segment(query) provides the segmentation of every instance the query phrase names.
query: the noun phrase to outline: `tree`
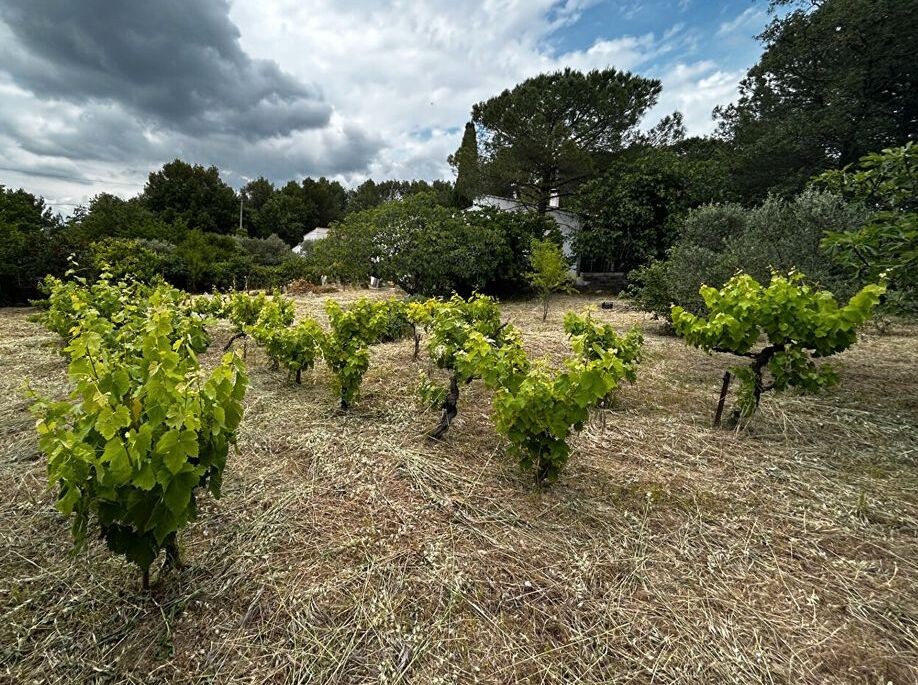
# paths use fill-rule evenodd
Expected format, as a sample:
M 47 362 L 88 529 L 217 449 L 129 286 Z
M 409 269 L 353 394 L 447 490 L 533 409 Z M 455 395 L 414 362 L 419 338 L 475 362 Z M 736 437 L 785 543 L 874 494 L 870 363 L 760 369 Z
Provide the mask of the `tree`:
M 629 272 L 653 259 L 661 259 L 673 243 L 687 211 L 702 204 L 724 200 L 726 177 L 718 159 L 697 155 L 693 150 L 679 147 L 661 148 L 640 145 L 615 158 L 602 175 L 584 184 L 575 203 L 584 227 L 574 237 L 574 250 L 580 256 L 581 270 Z
M 559 72 L 535 76 L 489 100 L 473 105 L 472 120 L 482 137 L 482 172 L 488 185 L 500 193 L 514 187 L 522 200 L 532 203 L 541 214 L 547 212 L 552 193 L 569 194 L 575 186 L 594 172 L 597 158 L 621 150 L 646 110 L 654 104 L 661 89 L 660 82 L 611 69 L 585 73 L 567 69 Z
M 289 181 L 266 202 L 259 212 L 259 237 L 266 237 L 271 234 L 275 234 L 292 247 L 302 242 L 304 235 L 318 225 L 319 211 L 313 200 L 304 194 L 301 186 L 296 181 Z
M 528 272 L 530 268 L 530 252 L 532 240 L 548 238 L 558 243 L 563 239 L 557 224 L 552 218 L 529 211 L 509 212 L 490 207 L 483 207 L 460 214 L 461 219 L 472 227 L 478 226 L 480 231 L 487 231 L 494 236 L 491 251 L 496 258 L 493 270 L 479 290 L 492 295 L 513 296 L 529 288 Z
M 348 193 L 346 215 L 374 208 L 384 203 L 406 198 L 410 195 L 421 193 L 434 193 L 434 203 L 449 207 L 454 204 L 454 190 L 452 184 L 447 181 L 436 180 L 431 183 L 424 181 L 387 180 L 378 183 L 369 179 Z
M 786 195 L 798 192 L 815 173 L 856 162 L 861 156 L 881 148 L 904 144 L 918 134 L 918 91 L 913 44 L 918 31 L 918 16 L 912 3 L 899 0 L 772 0 L 772 9 L 787 5 L 796 6 L 783 16 L 777 16 L 759 37 L 765 47 L 763 55 L 741 83 L 738 102 L 714 112 L 720 120 L 720 132 L 736 146 L 730 164 L 737 188 L 745 201 L 761 200 L 769 190 Z
M 150 174 L 141 197 L 144 204 L 162 220 L 171 223 L 181 220 L 191 229 L 225 234 L 234 232 L 238 225 L 238 206 L 235 191 L 220 179 L 219 170 L 214 166 L 206 168 L 200 165 L 192 165 L 177 159 L 164 165 L 161 170 Z
M 178 218 L 170 223 L 154 213 L 138 198 L 123 199 L 108 193 L 102 193 L 93 197 L 85 210 L 76 212 L 68 223 L 68 233 L 77 243 L 87 244 L 107 238 L 162 240 L 176 243 L 181 241 L 187 229 L 183 220 Z
M 550 298 L 553 293 L 566 292 L 573 292 L 573 278 L 570 273 L 569 264 L 560 247 L 555 241 L 534 239 L 531 245 L 530 261 L 532 269 L 528 275 L 531 284 L 536 291 L 543 307 L 543 322 L 547 319 Z
M 485 287 L 496 271 L 501 252 L 501 237 L 493 226 L 477 222 L 469 223 L 461 213 L 436 203 L 436 196 L 431 193 L 417 193 L 402 200 L 386 203 L 373 211 L 371 220 L 375 228 L 373 239 L 378 251 L 377 275 L 398 285 L 410 294 L 448 295 L 454 292 L 467 295 Z
M 22 190 L 7 189 L 0 185 L 0 304 L 19 304 L 36 295 L 39 281 L 48 273 L 60 274 L 66 267 L 67 247 L 62 241 L 61 220 L 45 204 L 43 199 Z
M 844 230 L 828 230 L 822 244 L 838 263 L 850 270 L 858 279 L 875 280 L 885 276 L 889 282 L 888 304 L 901 311 L 909 311 L 918 306 L 918 147 L 910 141 L 906 146 L 864 156 L 857 165 L 825 173 L 813 180 L 814 184 L 841 194 L 847 199 L 865 207 L 870 213 L 862 224 L 843 227 Z
M 832 193 L 809 190 L 790 200 L 771 195 L 758 207 L 746 208 L 737 203 L 709 204 L 690 210 L 680 223 L 677 240 L 665 257 L 635 271 L 630 275 L 640 307 L 666 318 L 673 303 L 697 314 L 704 312 L 704 303 L 698 292 L 702 284 L 721 288 L 739 269 L 761 281 L 769 278 L 773 268 L 785 272 L 792 270 L 805 272 L 813 282 L 844 296 L 850 295 L 856 286 L 842 269 L 828 260 L 820 244 L 826 230 L 841 230 L 863 221 L 864 211 Z
M 302 182 L 302 190 L 305 200 L 316 208 L 316 226 L 328 227 L 330 223 L 338 219 L 344 212 L 347 201 L 347 190 L 338 182 L 321 177 L 317 180 L 307 177 Z
M 271 234 L 271 228 L 262 226 L 261 210 L 273 197 L 276 191 L 273 183 L 263 177 L 260 177 L 247 183 L 240 191 L 240 198 L 243 204 L 243 223 L 245 230 L 249 236 L 258 237 L 266 237 Z
M 473 122 L 467 122 L 460 146 L 456 152 L 448 158 L 448 163 L 456 170 L 455 193 L 457 206 L 464 208 L 470 206 L 478 193 L 479 177 L 479 164 L 476 129 Z

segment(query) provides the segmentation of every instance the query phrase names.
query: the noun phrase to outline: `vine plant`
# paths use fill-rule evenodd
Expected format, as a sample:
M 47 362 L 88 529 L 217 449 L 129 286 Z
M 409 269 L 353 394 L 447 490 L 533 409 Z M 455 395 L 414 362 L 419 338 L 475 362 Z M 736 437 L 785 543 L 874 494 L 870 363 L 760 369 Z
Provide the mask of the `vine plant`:
M 196 491 L 205 486 L 218 497 L 229 448 L 235 441 L 247 380 L 243 361 L 234 353 L 227 354 L 208 375 L 201 370 L 195 353 L 199 342 L 186 334 L 192 318 L 182 313 L 164 293 L 155 293 L 148 307 L 123 323 L 118 334 L 113 334 L 111 322 L 95 308 L 88 307 L 65 351 L 70 357 L 68 373 L 75 388 L 64 402 L 38 398 L 31 409 L 38 418 L 39 446 L 48 458 L 49 483 L 57 489 L 57 506 L 65 515 L 73 517 L 73 534 L 78 547 L 85 542 L 91 521 L 95 521 L 109 548 L 141 567 L 144 589 L 149 587 L 150 566 L 164 548 L 167 564 L 178 564 L 177 532 L 196 516 Z M 133 312 L 132 294 L 123 292 L 123 311 Z
M 715 427 L 720 424 L 725 400 L 732 376 L 739 380 L 738 402 L 731 415 L 734 420 L 751 416 L 758 408 L 763 392 L 794 387 L 806 391 L 815 391 L 837 382 L 837 373 L 828 365 L 817 365 L 816 360 L 841 352 L 855 343 L 858 327 L 869 319 L 885 290 L 884 284 L 869 284 L 851 297 L 846 306 L 840 306 L 830 292 L 817 290 L 807 283 L 803 274 L 792 272 L 786 276 L 773 272 L 769 286 L 763 286 L 747 274 L 737 273 L 720 290 L 704 285 L 699 291 L 709 311 L 708 317 L 698 317 L 674 305 L 671 314 L 675 330 L 688 344 L 710 352 L 725 352 L 751 360 L 748 365 L 732 367 L 725 372 L 720 398 L 714 420 Z M 772 380 L 766 381 L 766 371 Z
M 513 328 L 501 323 L 499 308 L 496 299 L 476 293 L 467 300 L 455 294 L 448 301 L 430 300 L 424 303 L 410 303 L 409 308 L 409 320 L 427 330 L 429 334 L 427 345 L 430 358 L 434 365 L 449 372 L 449 386 L 444 396 L 440 421 L 429 433 L 430 438 L 439 439 L 446 433 L 458 413 L 460 385 L 469 383 L 487 369 L 474 369 L 467 365 L 461 367 L 457 365 L 457 355 L 462 352 L 472 333 L 477 333 L 493 347 L 519 346 L 519 335 Z
M 459 365 L 465 373 L 479 375 L 487 386 L 495 390 L 493 402 L 495 427 L 508 441 L 522 468 L 533 472 L 537 486 L 555 480 L 570 458 L 569 438 L 572 432 L 581 430 L 589 416 L 589 412 L 612 393 L 622 379 L 633 375 L 637 355 L 626 363 L 618 349 L 602 349 L 597 343 L 588 348 L 588 335 L 575 335 L 572 339 L 573 355 L 564 361 L 561 369 L 553 368 L 545 359 L 531 363 L 520 345 L 494 346 L 478 332 L 472 332 L 459 359 Z

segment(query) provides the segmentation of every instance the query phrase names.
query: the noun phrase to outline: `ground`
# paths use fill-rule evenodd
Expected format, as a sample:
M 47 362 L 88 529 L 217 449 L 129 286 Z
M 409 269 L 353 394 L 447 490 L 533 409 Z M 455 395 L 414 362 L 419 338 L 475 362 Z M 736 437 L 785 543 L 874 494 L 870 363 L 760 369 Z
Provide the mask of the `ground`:
M 63 393 L 65 368 L 53 336 L 28 320 L 29 310 L 0 311 L 0 682 L 19 683 L 690 683 L 915 683 L 918 674 L 918 326 L 897 326 L 884 336 L 868 330 L 859 346 L 837 358 L 842 384 L 821 396 L 766 395 L 759 415 L 742 430 L 713 430 L 710 425 L 723 370 L 732 360 L 689 348 L 623 301 L 596 315 L 624 330 L 635 323 L 645 329 L 647 355 L 637 381 L 575 438 L 572 460 L 559 482 L 539 493 L 508 457 L 489 420 L 489 395 L 477 382 L 463 389 L 458 419 L 441 444 L 424 438 L 438 417 L 417 405 L 412 388 L 427 362 L 413 361 L 411 340 L 374 347 L 360 402 L 346 415 L 337 411 L 326 370 L 317 368 L 296 387 L 249 348 L 251 381 L 237 454 L 231 456 L 220 501 L 203 495 L 198 519 L 180 536 L 185 568 L 155 576 L 151 595 L 141 594 L 139 572 L 96 542 L 72 555 L 67 521 L 54 509 L 22 384 L 28 379 L 39 393 Z M 544 323 L 537 302 L 508 303 L 503 314 L 522 329 L 530 351 L 559 360 L 568 348 L 561 324 L 564 311 L 598 303 L 600 298 L 558 297 Z M 321 316 L 322 296 L 297 297 L 299 313 Z M 211 358 L 230 334 L 218 324 Z M 364 292 L 329 295 L 348 300 Z

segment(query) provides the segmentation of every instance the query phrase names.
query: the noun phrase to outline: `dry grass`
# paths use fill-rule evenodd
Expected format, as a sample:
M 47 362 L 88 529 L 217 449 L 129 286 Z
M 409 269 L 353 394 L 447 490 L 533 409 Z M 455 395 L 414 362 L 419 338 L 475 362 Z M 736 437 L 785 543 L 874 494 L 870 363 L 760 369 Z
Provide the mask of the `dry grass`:
M 476 383 L 463 391 L 458 419 L 442 444 L 422 437 L 438 417 L 415 406 L 411 391 L 422 362 L 411 362 L 411 341 L 377 347 L 359 404 L 346 416 L 336 411 L 325 370 L 310 372 L 298 388 L 267 368 L 255 352 L 239 452 L 228 465 L 222 500 L 202 499 L 200 517 L 181 537 L 186 567 L 155 580 L 152 597 L 140 594 L 138 572 L 96 543 L 78 556 L 70 555 L 67 522 L 54 510 L 21 384 L 27 377 L 42 392 L 63 392 L 65 368 L 52 339 L 20 310 L 0 310 L 0 681 L 15 683 L 367 683 L 676 683 L 915 683 L 918 679 L 918 480 L 917 466 L 918 329 L 906 328 L 866 340 L 838 360 L 843 384 L 822 397 L 767 396 L 759 416 L 742 432 L 716 431 L 708 428 L 726 358 L 710 357 L 655 332 L 655 323 L 620 304 L 597 315 L 619 326 L 644 325 L 649 353 L 636 385 L 622 389 L 617 404 L 578 435 L 571 464 L 558 484 L 539 494 L 505 456 L 490 423 L 488 394 Z M 510 303 L 504 308 L 534 351 L 559 358 L 567 347 L 560 325 L 564 310 L 585 305 L 585 297 L 558 300 L 545 324 L 535 303 Z M 298 297 L 300 313 L 320 313 L 323 296 Z M 214 350 L 229 333 L 220 327 Z

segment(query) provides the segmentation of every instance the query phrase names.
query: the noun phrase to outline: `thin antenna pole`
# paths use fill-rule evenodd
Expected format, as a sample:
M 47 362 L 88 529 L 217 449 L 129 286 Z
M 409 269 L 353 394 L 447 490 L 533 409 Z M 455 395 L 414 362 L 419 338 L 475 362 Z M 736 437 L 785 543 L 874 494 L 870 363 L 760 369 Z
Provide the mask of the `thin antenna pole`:
M 240 194 L 240 199 L 239 222 L 239 231 L 242 232 L 243 230 L 243 208 L 244 196 Z

